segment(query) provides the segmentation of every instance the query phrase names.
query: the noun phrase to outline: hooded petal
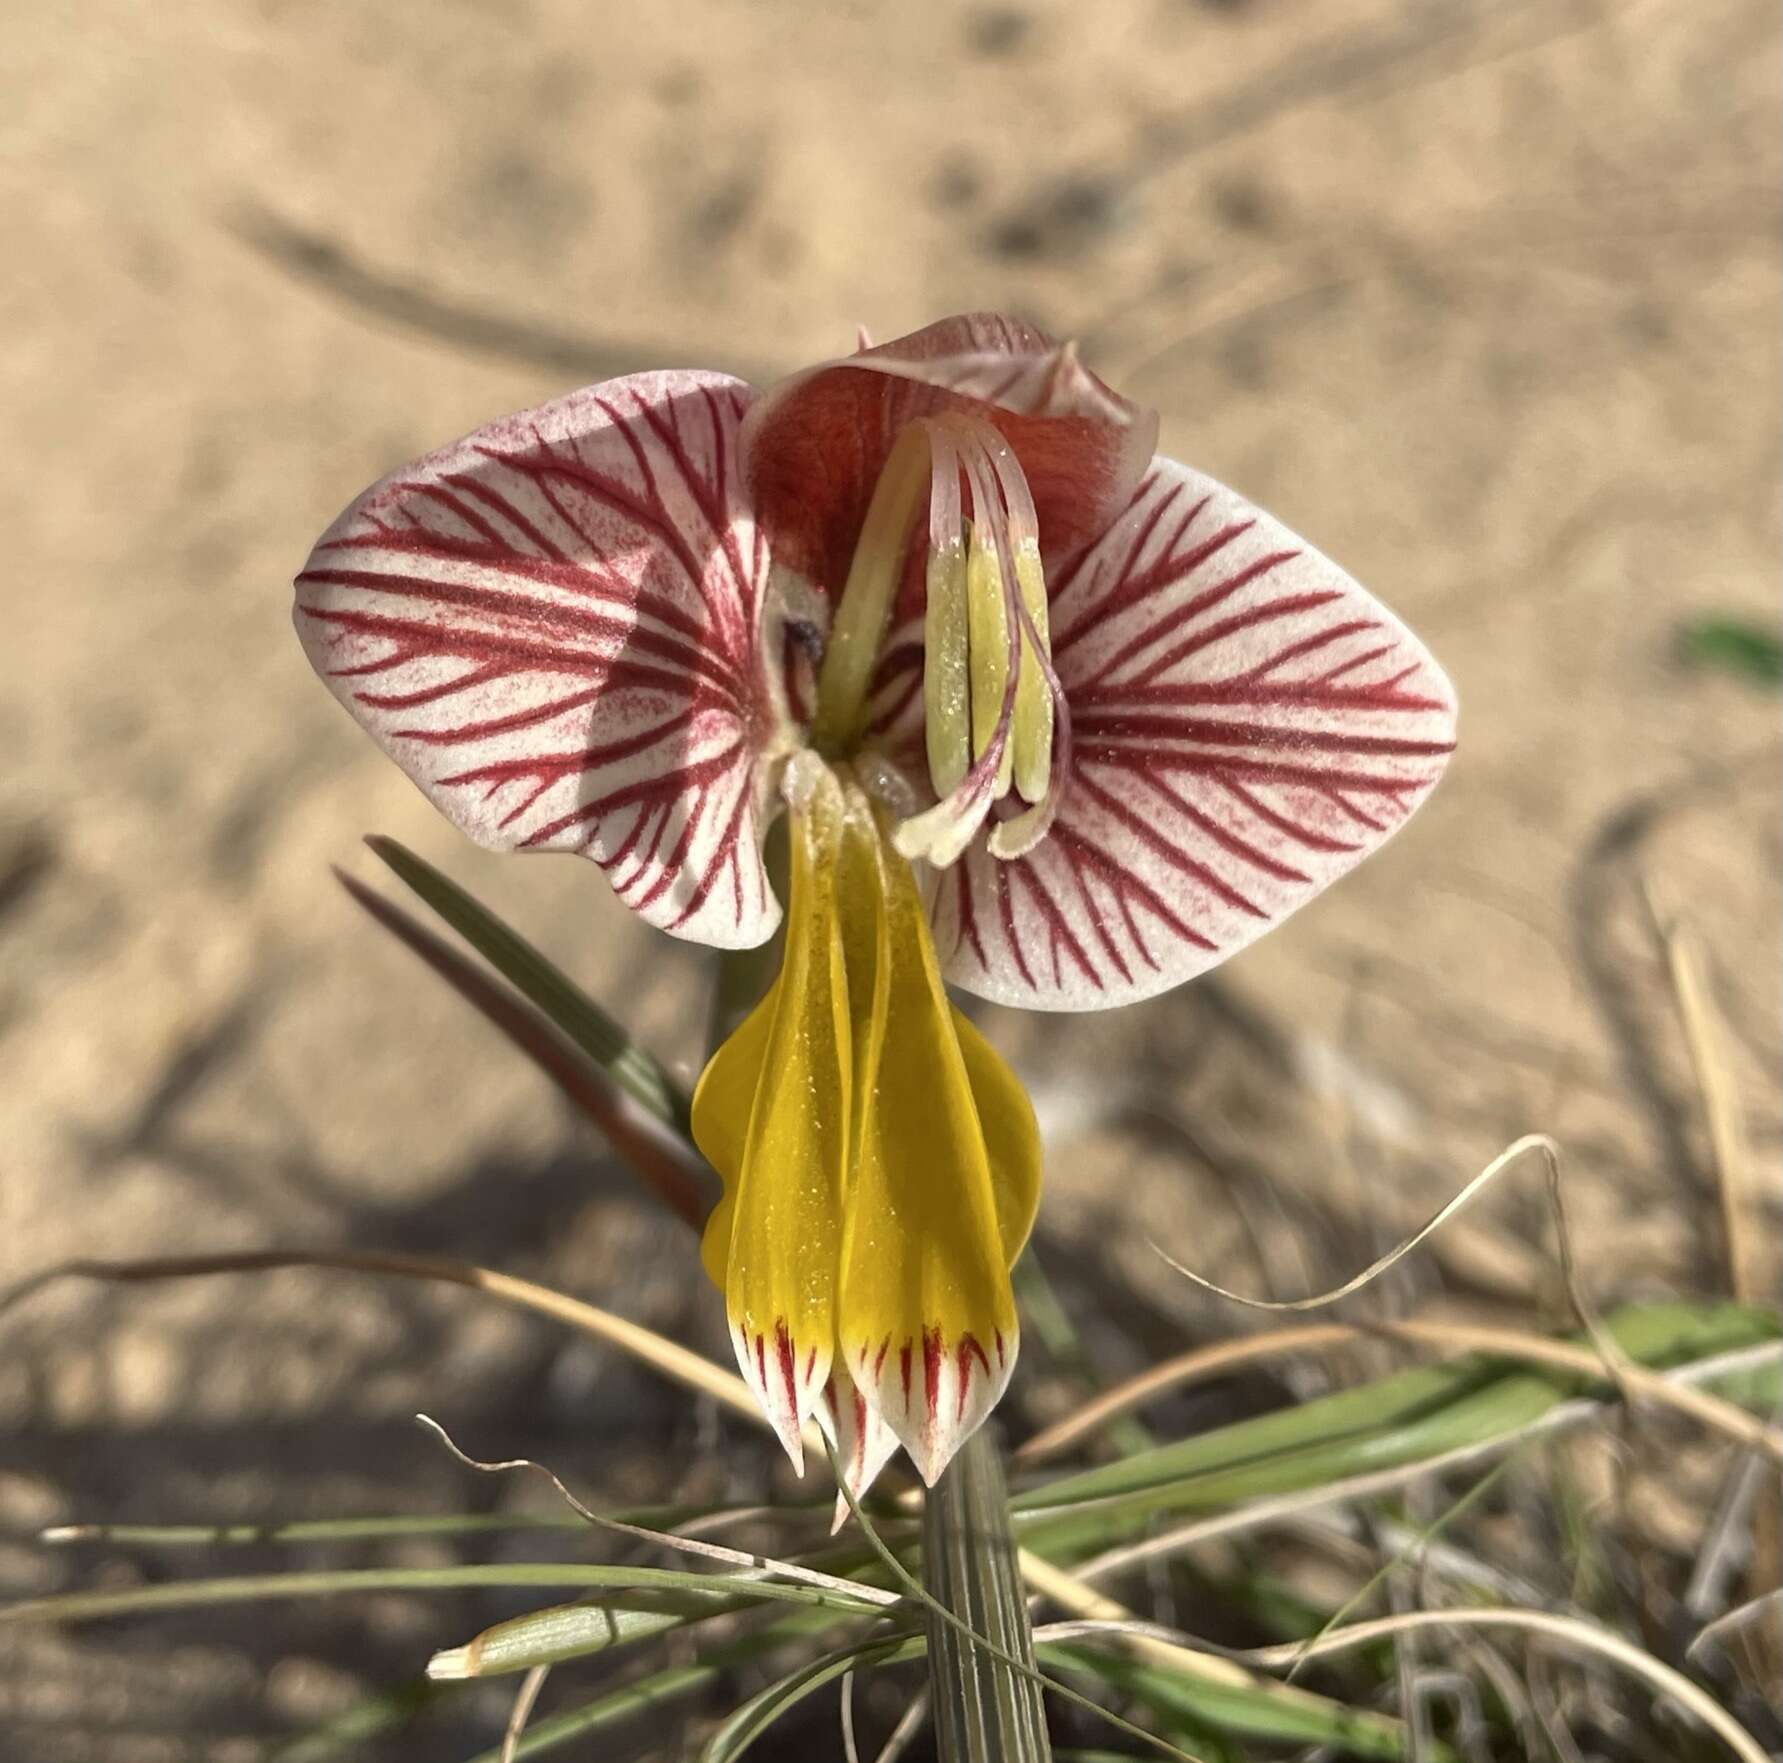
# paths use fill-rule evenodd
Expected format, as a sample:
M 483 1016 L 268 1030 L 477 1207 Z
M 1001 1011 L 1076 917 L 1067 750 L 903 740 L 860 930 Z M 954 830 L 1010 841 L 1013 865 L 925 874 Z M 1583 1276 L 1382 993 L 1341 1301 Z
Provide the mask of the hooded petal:
M 914 876 L 882 843 L 872 986 L 853 986 L 856 1113 L 837 1300 L 837 1354 L 871 1406 L 902 1442 L 928 1485 L 997 1402 L 1013 1369 L 1019 1333 L 1008 1271 L 1031 1225 L 1038 1188 L 1039 1144 L 1032 1110 L 1013 1075 L 952 1008 L 945 996 Z
M 738 1363 L 797 1468 L 804 1467 L 800 1429 L 825 1396 L 835 1337 L 835 1292 L 848 1147 L 853 1066 L 837 865 L 844 810 L 841 792 L 826 769 L 813 765 L 816 788 L 791 817 L 790 905 L 784 965 L 768 994 L 708 1064 L 693 1099 L 692 1124 L 695 1141 L 723 1178 L 725 1195 L 707 1223 L 701 1253 L 707 1272 L 722 1288 Z
M 661 929 L 721 947 L 753 946 L 771 933 L 780 916 L 760 859 L 764 779 L 756 758 L 776 721 L 757 642 L 766 548 L 747 511 L 738 470 L 738 433 L 751 393 L 741 382 L 709 373 L 661 371 L 603 383 L 485 428 L 390 475 L 358 499 L 322 537 L 297 581 L 296 625 L 312 662 L 345 706 L 456 825 L 487 848 L 579 851 L 603 865 L 621 898 Z
M 1157 417 L 1115 394 L 1077 360 L 1074 345 L 1058 343 L 1033 327 L 989 312 L 945 319 L 905 337 L 797 374 L 759 396 L 744 426 L 745 467 L 759 519 L 770 536 L 777 561 L 827 592 L 839 592 L 875 485 L 897 436 L 911 420 L 953 412 L 984 417 L 1012 444 L 1031 487 L 1047 549 L 1064 555 L 1098 536 L 1130 498 L 1156 446 Z
M 999 1002 L 1062 1010 L 1102 1008 L 1157 994 L 1214 965 L 1281 921 L 1386 840 L 1433 788 L 1454 745 L 1455 699 L 1447 678 L 1414 636 L 1380 603 L 1279 523 L 1201 473 L 1159 458 L 1116 526 L 1052 584 L 1052 655 L 1071 713 L 1072 747 L 1049 835 L 1019 861 L 999 862 L 980 844 L 934 882 L 932 913 L 949 980 Z

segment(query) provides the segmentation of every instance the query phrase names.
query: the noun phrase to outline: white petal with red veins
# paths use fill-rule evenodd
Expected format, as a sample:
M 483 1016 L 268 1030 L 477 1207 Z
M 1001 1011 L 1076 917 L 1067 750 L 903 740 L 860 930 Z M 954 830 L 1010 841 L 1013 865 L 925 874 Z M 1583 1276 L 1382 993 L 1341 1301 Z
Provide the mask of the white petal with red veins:
M 743 502 L 735 438 L 751 394 L 743 383 L 715 374 L 665 371 L 606 382 L 489 426 L 389 476 L 359 498 L 322 537 L 297 581 L 296 623 L 309 657 L 338 697 L 443 812 L 478 843 L 496 849 L 579 851 L 602 864 L 620 897 L 659 928 L 719 947 L 754 946 L 780 919 L 760 858 L 765 782 L 757 756 L 773 721 L 756 641 L 766 550 Z
M 1072 752 L 1049 836 L 1023 859 L 1000 862 L 981 843 L 934 882 L 932 914 L 949 981 L 999 1002 L 1062 1010 L 1103 1008 L 1157 994 L 1211 967 L 1270 929 L 1384 842 L 1433 788 L 1454 745 L 1455 703 L 1451 685 L 1421 644 L 1389 610 L 1285 527 L 1220 484 L 1174 462 L 1158 459 L 1122 519 L 1052 585 L 1052 652 L 1072 717 Z

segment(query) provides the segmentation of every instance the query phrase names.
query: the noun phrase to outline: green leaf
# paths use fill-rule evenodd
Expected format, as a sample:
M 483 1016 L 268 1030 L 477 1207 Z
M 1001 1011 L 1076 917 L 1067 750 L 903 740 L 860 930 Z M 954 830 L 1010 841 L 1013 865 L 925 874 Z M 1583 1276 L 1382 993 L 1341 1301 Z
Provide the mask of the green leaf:
M 372 1517 L 355 1519 L 223 1524 L 86 1524 L 58 1526 L 42 1533 L 40 1540 L 47 1544 L 169 1548 L 334 1542 L 373 1542 L 425 1536 L 467 1536 L 543 1530 L 588 1532 L 587 1521 L 566 1512 L 563 1516 L 494 1514 Z M 615 1514 L 628 1522 L 665 1527 L 693 1514 L 684 1509 L 655 1508 L 644 1514 Z
M 191 1608 L 290 1598 L 396 1590 L 446 1590 L 480 1587 L 707 1592 L 716 1590 L 740 1600 L 794 1603 L 857 1614 L 877 1614 L 885 1606 L 825 1588 L 742 1576 L 603 1564 L 506 1563 L 417 1569 L 359 1569 L 293 1572 L 196 1580 L 110 1591 L 75 1592 L 36 1598 L 0 1607 L 0 1626 L 23 1622 L 80 1620 L 172 1608 Z
M 582 1050 L 655 1115 L 686 1137 L 690 1136 L 690 1100 L 655 1056 L 634 1040 L 626 1029 L 536 948 L 444 874 L 392 838 L 374 834 L 365 840 L 371 850 Z
M 1216 1510 L 1262 1496 L 1312 1489 L 1362 1472 L 1405 1464 L 1516 1433 L 1574 1394 L 1609 1387 L 1559 1372 L 1528 1370 L 1478 1355 L 1400 1372 L 1348 1390 L 1214 1430 L 1020 1493 L 1013 1500 L 1023 1545 L 1062 1561 L 1135 1533 L 1159 1513 Z M 1606 1320 L 1607 1330 L 1632 1360 L 1659 1370 L 1777 1339 L 1778 1321 L 1762 1311 L 1734 1305 L 1659 1304 L 1621 1309 Z
M 1774 625 L 1729 615 L 1710 614 L 1681 623 L 1677 631 L 1678 654 L 1687 664 L 1734 673 L 1755 684 L 1774 688 L 1783 683 L 1783 641 Z
M 1404 1755 L 1408 1735 L 1398 1721 L 1322 1699 L 1282 1700 L 1257 1690 L 1182 1674 L 1117 1648 L 1104 1649 L 1085 1642 L 1040 1644 L 1040 1657 L 1057 1668 L 1093 1675 L 1106 1684 L 1130 1693 L 1167 1722 L 1187 1722 L 1178 1735 L 1193 1739 L 1204 1729 L 1231 1736 L 1335 1746 L 1346 1755 L 1369 1758 L 1397 1758 Z M 1444 1747 L 1429 1752 L 1428 1763 L 1454 1759 Z

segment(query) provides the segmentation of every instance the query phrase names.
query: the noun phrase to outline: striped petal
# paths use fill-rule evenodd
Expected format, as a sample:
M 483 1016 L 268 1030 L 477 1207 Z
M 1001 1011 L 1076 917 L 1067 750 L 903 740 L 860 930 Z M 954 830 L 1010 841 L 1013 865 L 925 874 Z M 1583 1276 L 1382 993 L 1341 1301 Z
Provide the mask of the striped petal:
M 757 643 L 766 549 L 742 499 L 737 436 L 751 394 L 741 383 L 715 374 L 667 371 L 606 382 L 489 426 L 390 475 L 358 499 L 322 537 L 297 581 L 296 625 L 311 660 L 340 700 L 448 817 L 478 843 L 496 849 L 577 850 L 602 864 L 620 897 L 654 925 L 718 947 L 750 947 L 771 933 L 780 915 L 759 856 L 765 804 L 758 752 L 775 719 Z
M 1020 860 L 1000 862 L 981 843 L 933 882 L 933 922 L 950 981 L 999 1002 L 1059 1010 L 1103 1008 L 1157 994 L 1216 964 L 1273 927 L 1383 843 L 1433 788 L 1454 745 L 1455 703 L 1451 685 L 1421 644 L 1390 611 L 1279 523 L 1201 473 L 1160 458 L 1113 529 L 1051 582 L 1052 657 L 1070 709 L 1072 746 L 1049 835 Z
M 1039 1139 L 1030 1105 L 1012 1074 L 947 1002 L 914 876 L 889 847 L 890 816 L 883 817 L 878 852 L 882 884 L 875 926 L 877 949 L 872 989 L 855 988 L 856 1122 L 847 1195 L 837 1307 L 838 1353 L 869 1404 L 904 1444 L 925 1482 L 932 1485 L 958 1447 L 995 1407 L 1013 1368 L 1019 1335 L 1008 1271 L 1031 1225 L 1039 1178 Z

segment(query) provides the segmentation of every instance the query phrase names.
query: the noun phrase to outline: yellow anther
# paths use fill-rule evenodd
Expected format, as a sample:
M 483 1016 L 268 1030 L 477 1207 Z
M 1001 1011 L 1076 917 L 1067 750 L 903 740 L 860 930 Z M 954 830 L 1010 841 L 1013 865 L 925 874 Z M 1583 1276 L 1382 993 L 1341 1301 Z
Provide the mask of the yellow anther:
M 1009 625 L 1001 570 L 993 535 L 983 522 L 973 523 L 968 551 L 966 592 L 970 658 L 972 757 L 976 761 L 991 744 L 998 728 L 1009 677 Z M 1013 773 L 1013 743 L 1005 745 L 994 794 L 1006 793 Z
M 1036 803 L 1045 797 L 1050 775 L 1053 722 L 1052 698 L 1032 636 L 1024 629 L 1014 708 L 1011 746 L 1015 788 L 1026 801 Z M 1017 545 L 1014 561 L 1020 600 L 1044 652 L 1050 656 L 1046 588 L 1037 542 L 1030 539 Z
M 925 737 L 931 782 L 938 796 L 945 797 L 964 779 L 971 759 L 967 554 L 963 540 L 956 538 L 949 546 L 930 553 L 927 568 L 923 671 Z

